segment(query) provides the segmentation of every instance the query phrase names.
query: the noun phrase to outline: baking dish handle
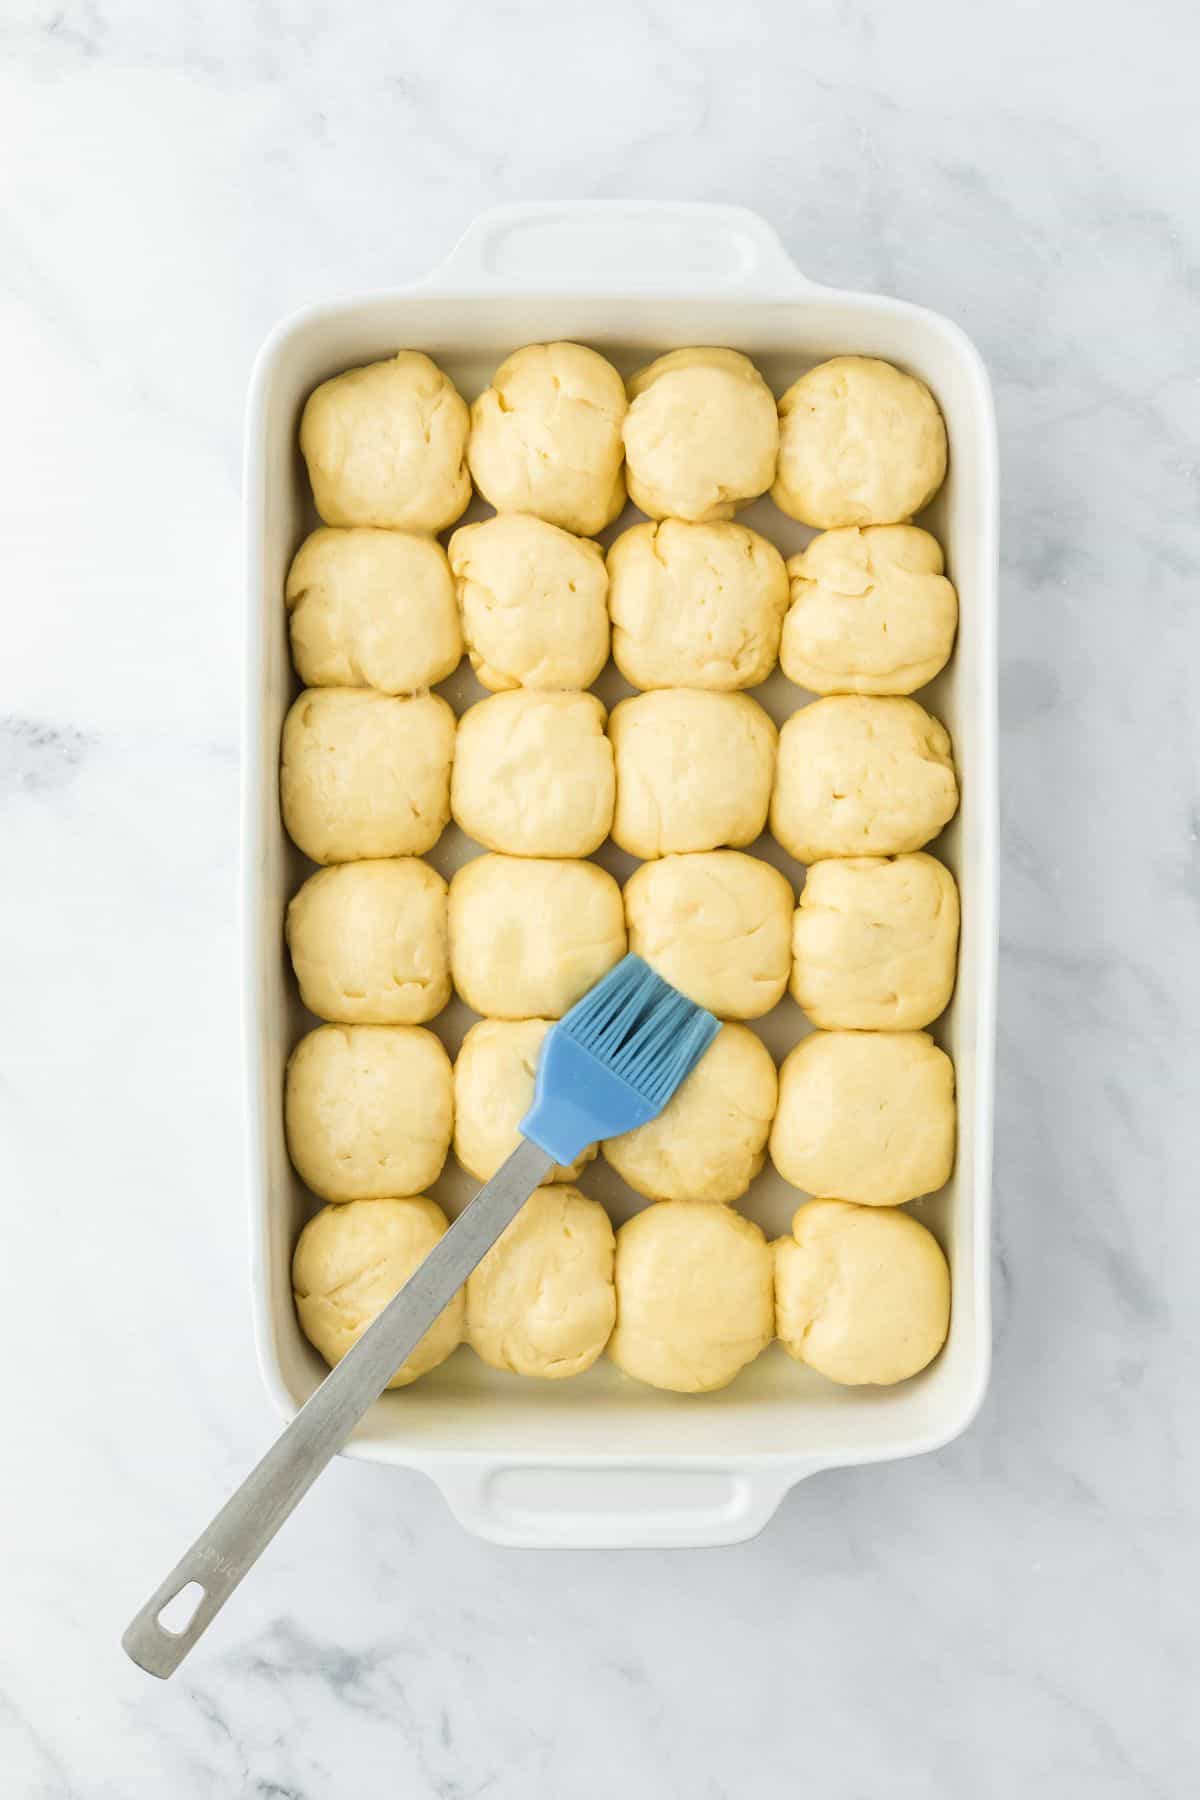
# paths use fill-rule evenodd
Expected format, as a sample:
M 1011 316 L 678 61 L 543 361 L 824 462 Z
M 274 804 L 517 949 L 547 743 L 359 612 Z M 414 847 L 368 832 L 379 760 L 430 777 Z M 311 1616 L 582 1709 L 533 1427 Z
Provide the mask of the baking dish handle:
M 502 293 L 625 292 L 674 294 L 682 284 L 691 293 L 752 294 L 762 298 L 795 296 L 814 287 L 796 268 L 773 227 L 759 215 L 742 207 L 703 203 L 653 203 L 603 200 L 568 204 L 532 203 L 492 209 L 476 218 L 428 282 L 440 293 Z
M 570 1466 L 466 1460 L 452 1471 L 440 1462 L 434 1477 L 457 1520 L 474 1535 L 500 1545 L 528 1548 L 618 1549 L 710 1547 L 738 1543 L 759 1534 L 792 1486 L 825 1465 L 792 1463 L 763 1470 L 734 1469 L 718 1465 L 689 1467 L 601 1463 Z

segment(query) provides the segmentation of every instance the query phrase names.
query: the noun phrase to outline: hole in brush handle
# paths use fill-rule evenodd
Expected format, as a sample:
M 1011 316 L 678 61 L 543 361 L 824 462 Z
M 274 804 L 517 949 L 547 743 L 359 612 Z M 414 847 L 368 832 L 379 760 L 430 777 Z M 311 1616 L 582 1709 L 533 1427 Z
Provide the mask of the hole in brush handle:
M 194 1579 L 186 1583 L 157 1612 L 156 1621 L 160 1628 L 172 1636 L 179 1637 L 185 1635 L 206 1595 L 206 1589 Z

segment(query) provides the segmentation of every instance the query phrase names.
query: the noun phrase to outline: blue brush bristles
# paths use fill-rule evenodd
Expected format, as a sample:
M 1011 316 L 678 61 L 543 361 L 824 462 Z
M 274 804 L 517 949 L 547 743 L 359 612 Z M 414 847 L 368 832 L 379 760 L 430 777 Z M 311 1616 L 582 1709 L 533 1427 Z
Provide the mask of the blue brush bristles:
M 720 1022 L 665 981 L 637 956 L 628 955 L 548 1033 L 539 1062 L 535 1103 L 520 1130 L 566 1166 L 591 1144 L 635 1128 L 658 1115 L 720 1031 Z
M 636 955 L 627 955 L 608 976 L 565 1015 L 559 1027 L 651 1102 L 664 1105 L 712 1041 L 720 1027 L 716 1019 L 669 984 Z

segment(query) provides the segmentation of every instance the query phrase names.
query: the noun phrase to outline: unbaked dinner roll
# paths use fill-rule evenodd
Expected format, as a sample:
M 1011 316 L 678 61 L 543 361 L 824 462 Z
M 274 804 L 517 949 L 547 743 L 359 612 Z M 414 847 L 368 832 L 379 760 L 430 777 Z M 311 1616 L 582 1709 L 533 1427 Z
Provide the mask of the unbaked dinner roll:
M 813 368 L 790 387 L 779 402 L 780 431 L 777 475 L 771 495 L 782 512 L 817 529 L 902 522 L 920 511 L 937 494 L 946 473 L 947 447 L 944 423 L 934 398 L 922 382 L 879 359 L 842 355 Z
M 590 687 L 604 667 L 609 653 L 608 578 L 603 552 L 597 544 L 527 514 L 500 514 L 490 519 L 458 528 L 449 542 L 449 561 L 455 580 L 467 652 L 480 683 L 493 691 L 515 688 L 569 689 Z
M 775 1062 L 759 1037 L 744 1025 L 726 1024 L 658 1118 L 603 1144 L 604 1158 L 631 1187 L 648 1198 L 731 1203 L 742 1196 L 763 1165 L 777 1094 Z
M 722 1018 L 746 1019 L 764 1015 L 783 997 L 790 971 L 794 894 L 789 880 L 771 865 L 744 853 L 720 851 L 667 857 L 636 869 L 625 886 L 625 909 L 631 949 L 690 998 Z
M 919 853 L 889 859 L 869 858 L 822 861 L 809 867 L 794 921 L 791 993 L 814 1025 L 829 1029 L 913 1031 L 929 1024 L 945 1010 L 954 988 L 959 920 L 958 892 L 949 870 L 929 854 Z
M 752 843 L 764 829 L 774 771 L 777 734 L 769 715 L 749 695 L 674 688 L 634 696 L 618 702 L 609 720 L 609 734 L 614 748 L 617 790 L 612 835 L 619 847 L 644 860 L 675 852 L 705 851 L 727 845 L 737 847 Z
M 488 1181 L 520 1142 L 519 1124 L 534 1104 L 537 1062 L 551 1022 L 542 1018 L 514 1021 L 489 1018 L 480 1020 L 467 1031 L 454 1064 L 454 1152 L 459 1163 L 481 1181 Z M 543 1179 L 543 1185 L 577 1179 L 584 1166 L 596 1156 L 596 1146 L 590 1146 L 570 1167 L 555 1166 Z
M 580 860 L 551 860 L 484 855 L 459 868 L 450 883 L 449 908 L 452 977 L 457 991 L 475 1012 L 501 1019 L 558 1018 L 620 960 L 627 948 L 621 892 L 612 876 L 595 864 Z
M 774 395 L 748 357 L 731 349 L 692 347 L 671 351 L 634 375 L 628 385 L 630 406 L 624 422 L 627 485 L 634 504 L 651 517 L 703 521 L 731 518 L 736 510 L 767 490 L 774 480 L 779 433 Z
M 625 502 L 621 432 L 626 409 L 625 389 L 618 371 L 595 351 L 572 342 L 528 345 L 509 356 L 495 372 L 490 386 L 472 404 L 469 463 L 477 487 L 498 513 L 531 513 L 568 531 L 586 536 L 595 534 L 618 516 Z
M 760 1228 L 728 1207 L 667 1200 L 646 1209 L 626 1222 L 616 1234 L 617 1323 L 608 1347 L 610 1358 L 627 1374 L 656 1387 L 689 1394 L 724 1388 L 771 1340 L 774 1324 L 771 1251 Z
M 518 856 L 585 857 L 604 843 L 612 824 L 614 801 L 613 752 L 605 733 L 606 709 L 592 693 L 515 689 L 493 695 L 469 708 L 459 719 L 451 793 L 452 815 L 460 827 L 486 848 Z
M 789 591 L 786 568 L 778 550 L 755 532 L 734 523 L 695 524 L 671 519 L 632 527 L 617 538 L 608 552 L 614 659 L 625 678 L 641 689 L 688 687 L 733 690 L 759 685 L 774 669 Z
M 289 1155 L 303 1182 L 323 1200 L 340 1201 L 414 1195 L 436 1181 L 448 1153 L 452 1130 L 453 1086 L 450 1059 L 437 1037 L 422 1027 L 323 1025 L 301 1039 L 288 1062 L 285 1086 L 285 1123 Z
M 439 1014 L 450 998 L 446 882 L 417 856 L 343 864 L 323 869 L 309 878 L 288 905 L 286 935 L 303 1003 L 323 1020 L 352 1024 L 420 1024 Z
M 949 1058 L 925 1032 L 816 1031 L 799 1042 L 786 1058 L 779 1072 L 779 1102 L 769 1140 L 773 1166 L 788 1182 L 812 1196 L 842 1199 L 866 1205 L 899 1205 L 942 1188 L 953 1168 L 955 1140 L 954 1068 Z
M 601 1355 L 612 1332 L 616 1311 L 613 1228 L 603 1207 L 571 1186 L 560 1185 L 536 1191 L 467 1281 L 467 1339 L 473 1349 L 490 1367 L 526 1376 L 560 1380 L 586 1371 Z
M 911 1377 L 933 1360 L 947 1337 L 950 1308 L 950 1277 L 945 1257 L 933 1234 L 908 1214 L 891 1208 L 861 1207 L 838 1200 L 816 1200 L 796 1211 L 791 1236 L 774 1245 L 776 1330 L 787 1353 L 836 1382 L 847 1385 L 892 1384 Z
M 950 739 L 944 727 L 911 698 L 840 695 L 821 699 L 799 709 L 781 728 L 770 814 L 771 833 L 790 854 L 805 863 L 838 856 L 890 855 L 917 850 L 934 838 L 957 810 L 958 792 Z
M 369 526 L 430 533 L 439 532 L 460 517 L 472 495 L 466 460 L 468 408 L 451 381 L 427 355 L 407 349 L 388 360 L 353 369 L 320 384 L 309 397 L 301 419 L 300 438 L 318 514 L 330 526 Z
M 442 1208 L 426 1196 L 351 1202 L 341 1206 L 327 1206 L 306 1224 L 296 1245 L 293 1260 L 293 1287 L 298 1316 L 304 1333 L 331 1367 L 337 1364 L 421 1264 L 448 1227 Z M 405 1386 L 442 1363 L 462 1342 L 465 1326 L 465 1290 L 460 1289 L 387 1385 L 390 1389 Z
M 368 686 L 390 694 L 412 693 L 441 681 L 457 667 L 462 655 L 462 638 L 454 586 L 445 551 L 434 539 L 406 533 L 365 528 L 340 530 L 324 528 L 309 535 L 294 559 L 285 585 L 292 654 L 297 673 L 307 686 Z
M 456 720 L 446 700 L 432 694 L 400 699 L 362 688 L 317 688 L 304 691 L 289 710 L 282 732 L 280 799 L 285 828 L 298 847 L 314 861 L 325 864 L 426 852 L 436 843 L 450 817 L 450 779 Z
M 787 563 L 792 603 L 783 627 L 779 659 L 787 678 L 817 694 L 908 695 L 932 680 L 951 656 L 957 621 L 957 596 L 945 574 L 942 548 L 930 534 L 910 525 L 886 525 L 863 528 L 849 527 L 821 534 Z

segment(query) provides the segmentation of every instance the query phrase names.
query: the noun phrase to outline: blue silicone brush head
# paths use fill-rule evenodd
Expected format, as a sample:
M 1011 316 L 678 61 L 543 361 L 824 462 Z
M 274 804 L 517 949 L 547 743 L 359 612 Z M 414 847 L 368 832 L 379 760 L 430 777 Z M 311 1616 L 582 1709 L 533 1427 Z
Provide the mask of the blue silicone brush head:
M 659 1114 L 720 1031 L 720 1021 L 679 992 L 635 955 L 628 955 L 557 1023 L 546 1037 L 539 1062 L 534 1106 L 521 1124 L 521 1131 L 564 1165 L 573 1162 L 590 1144 L 631 1130 Z

